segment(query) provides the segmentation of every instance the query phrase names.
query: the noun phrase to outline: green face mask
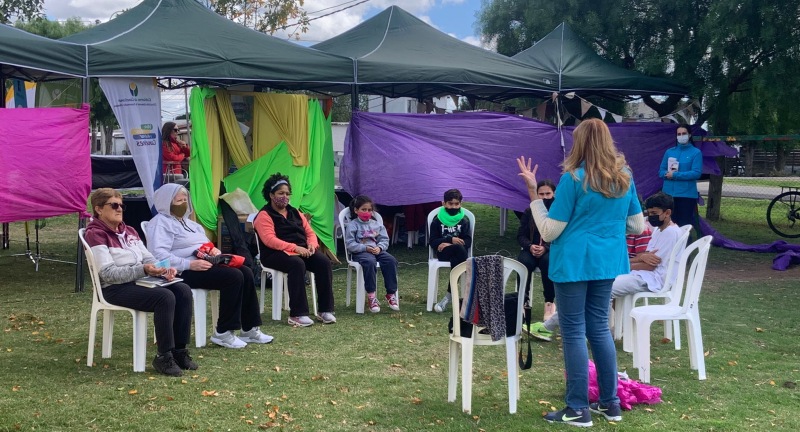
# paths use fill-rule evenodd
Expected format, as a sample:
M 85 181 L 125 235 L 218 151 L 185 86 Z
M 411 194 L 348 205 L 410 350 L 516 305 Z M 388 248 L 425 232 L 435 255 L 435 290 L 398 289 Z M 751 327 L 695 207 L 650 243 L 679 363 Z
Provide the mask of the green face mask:
M 171 213 L 179 218 L 181 218 L 187 213 L 188 209 L 188 202 L 184 202 L 184 203 L 176 205 L 171 203 L 170 207 L 170 211 Z

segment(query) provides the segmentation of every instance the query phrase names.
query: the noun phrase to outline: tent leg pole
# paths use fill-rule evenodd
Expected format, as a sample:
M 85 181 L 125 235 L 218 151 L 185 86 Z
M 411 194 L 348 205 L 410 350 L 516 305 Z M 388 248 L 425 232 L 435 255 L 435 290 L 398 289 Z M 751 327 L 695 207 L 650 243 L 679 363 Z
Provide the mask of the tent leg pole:
M 84 292 L 84 274 L 83 265 L 85 257 L 83 247 L 79 238 L 77 242 L 76 271 L 75 288 L 75 292 Z M 85 228 L 85 221 L 79 213 L 78 216 L 78 229 Z
M 352 85 L 351 98 L 351 108 L 353 112 L 359 111 L 359 94 L 358 89 L 356 85 Z

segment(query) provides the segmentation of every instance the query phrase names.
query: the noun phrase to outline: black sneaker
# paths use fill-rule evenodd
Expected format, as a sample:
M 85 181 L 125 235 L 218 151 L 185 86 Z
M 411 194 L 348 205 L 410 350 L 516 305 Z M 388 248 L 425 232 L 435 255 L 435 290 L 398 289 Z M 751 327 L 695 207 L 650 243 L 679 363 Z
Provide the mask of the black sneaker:
M 182 370 L 197 370 L 198 366 L 193 360 L 189 354 L 188 349 L 177 349 L 173 351 L 173 356 L 176 363 Z
M 621 408 L 619 404 L 613 404 L 605 405 L 598 403 L 591 403 L 589 406 L 589 410 L 594 413 L 603 415 L 607 420 L 612 421 L 622 421 Z
M 153 367 L 159 372 L 166 375 L 175 376 L 182 376 L 182 371 L 176 362 L 172 352 L 169 352 L 163 355 L 157 355 L 154 359 L 152 363 Z
M 574 410 L 568 407 L 567 407 L 559 411 L 547 413 L 544 417 L 545 420 L 551 423 L 561 423 L 581 427 L 590 427 L 593 425 L 590 412 L 588 409 L 578 410 Z

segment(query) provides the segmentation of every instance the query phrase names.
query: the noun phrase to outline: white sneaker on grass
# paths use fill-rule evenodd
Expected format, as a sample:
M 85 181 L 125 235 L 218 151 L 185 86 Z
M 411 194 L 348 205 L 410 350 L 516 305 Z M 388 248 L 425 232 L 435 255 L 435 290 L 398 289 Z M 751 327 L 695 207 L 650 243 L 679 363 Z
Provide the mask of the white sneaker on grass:
M 215 331 L 214 330 L 214 334 L 210 337 L 211 342 L 217 345 L 229 348 L 237 349 L 246 347 L 247 343 L 236 336 L 233 331 L 227 331 L 220 334 Z
M 448 292 L 439 302 L 434 305 L 434 311 L 438 313 L 441 313 L 445 311 L 447 307 L 451 300 L 451 293 Z
M 297 327 L 307 327 L 312 325 L 315 323 L 307 316 L 300 316 L 298 317 L 289 317 L 287 321 L 289 325 Z
M 274 338 L 272 336 L 265 334 L 261 332 L 259 327 L 254 327 L 247 331 L 241 331 L 239 335 L 239 339 L 247 343 L 268 344 L 272 342 Z
M 319 316 L 319 317 L 324 324 L 331 324 L 336 323 L 336 317 L 330 312 L 322 312 Z

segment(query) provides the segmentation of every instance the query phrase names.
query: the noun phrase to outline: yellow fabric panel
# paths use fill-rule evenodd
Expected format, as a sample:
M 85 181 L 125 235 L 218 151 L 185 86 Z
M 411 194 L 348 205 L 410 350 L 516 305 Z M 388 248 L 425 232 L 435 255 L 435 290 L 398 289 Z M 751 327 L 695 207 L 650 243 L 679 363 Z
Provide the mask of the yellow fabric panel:
M 218 112 L 219 123 L 226 147 L 234 163 L 238 167 L 242 167 L 252 162 L 249 152 L 246 145 L 232 106 L 230 95 L 225 89 L 217 89 L 215 99 Z
M 212 177 L 211 190 L 212 198 L 214 203 L 218 202 L 219 196 L 220 183 L 223 177 L 227 174 L 228 168 L 227 158 L 225 157 L 220 128 L 219 116 L 215 100 L 215 96 L 204 100 L 205 116 L 209 151 L 211 158 L 211 167 Z
M 253 137 L 253 158 L 256 159 L 268 153 L 284 140 L 295 166 L 309 166 L 308 98 L 304 95 L 263 93 L 255 94 Z

